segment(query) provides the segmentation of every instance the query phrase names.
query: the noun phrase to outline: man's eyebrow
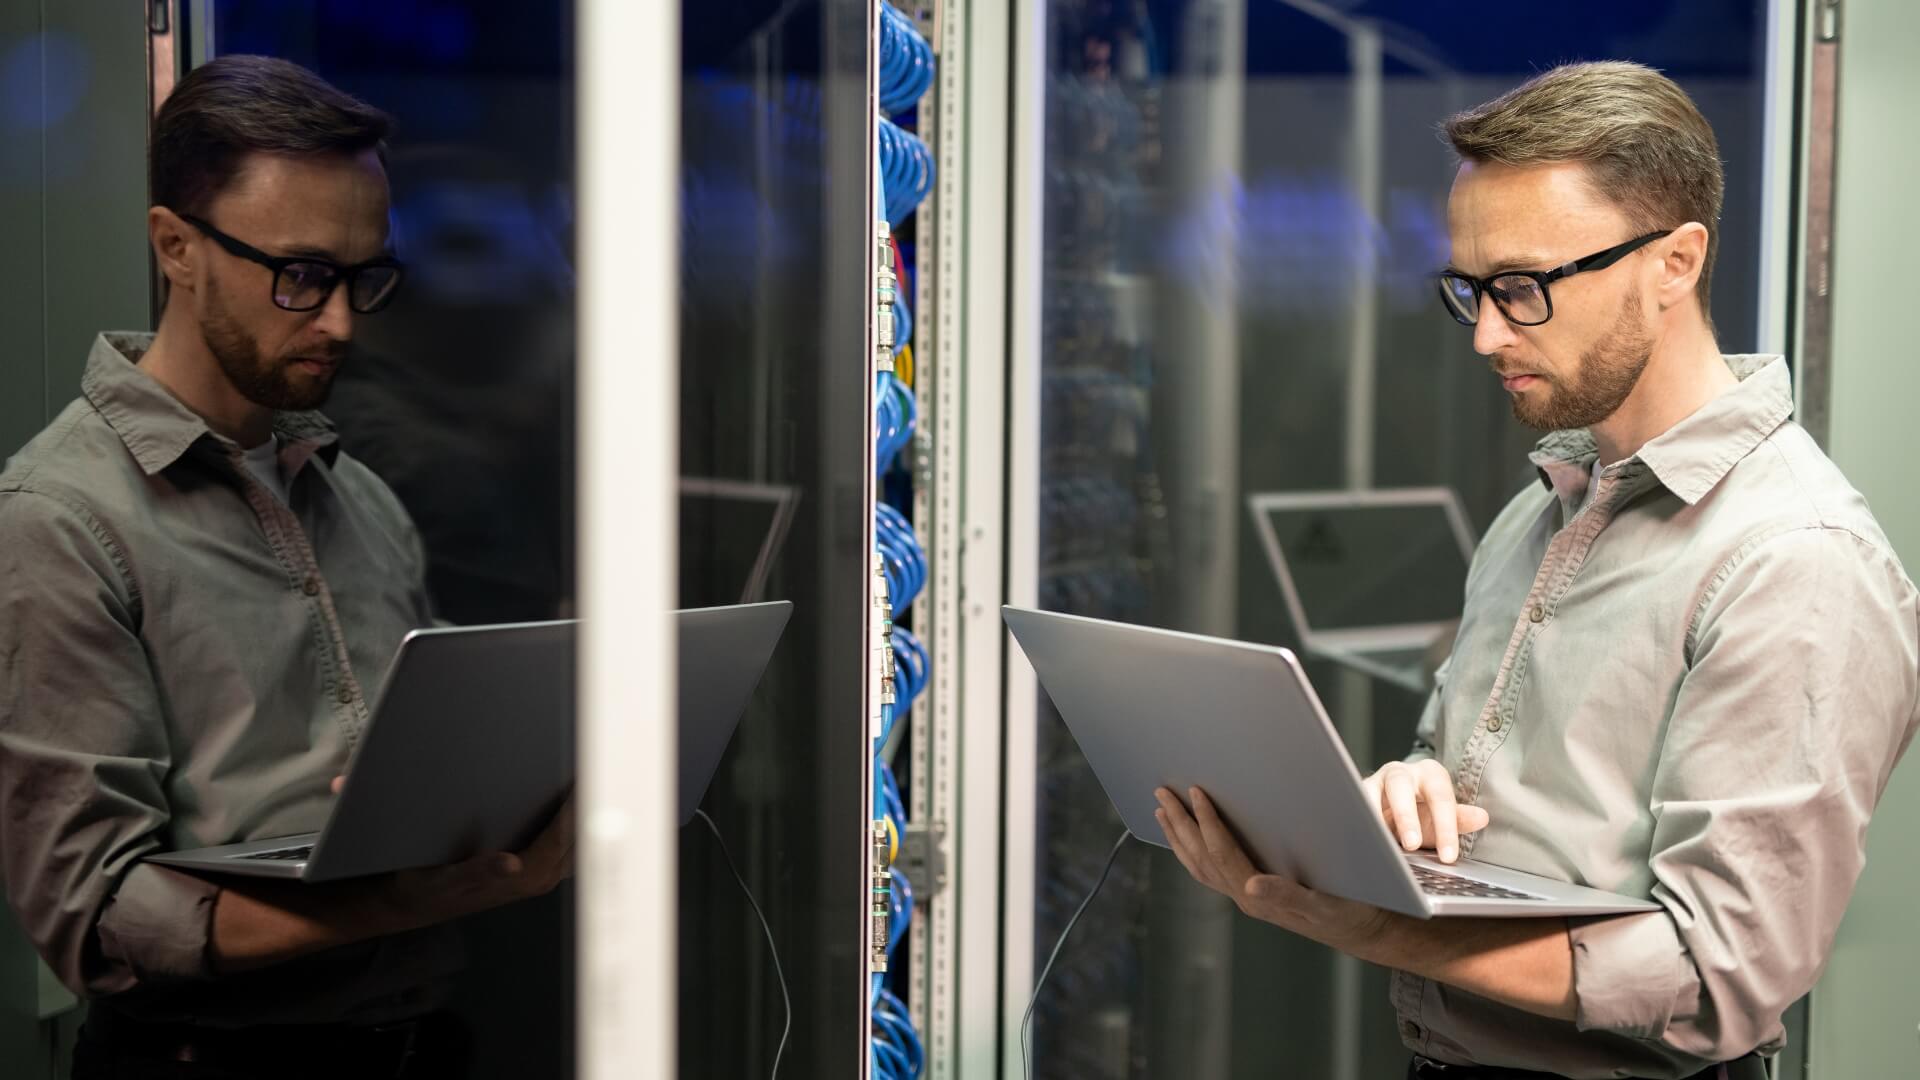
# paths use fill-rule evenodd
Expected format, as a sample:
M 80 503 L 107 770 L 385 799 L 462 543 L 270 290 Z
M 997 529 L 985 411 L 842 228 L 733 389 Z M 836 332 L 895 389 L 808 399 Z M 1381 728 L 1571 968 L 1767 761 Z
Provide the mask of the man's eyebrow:
M 341 263 L 345 260 L 340 259 L 330 250 L 322 247 L 306 245 L 292 245 L 283 249 L 288 257 L 305 258 L 314 258 L 330 262 Z
M 286 257 L 315 259 L 343 266 L 355 265 L 340 257 L 331 250 L 323 247 L 310 245 L 291 245 L 283 249 Z M 393 258 L 395 253 L 389 244 L 371 259 L 375 260 Z
M 1546 256 L 1529 253 L 1520 253 L 1495 262 L 1483 276 L 1490 278 L 1506 272 L 1517 270 L 1530 270 L 1548 263 L 1550 259 Z M 1467 276 L 1475 276 L 1449 263 L 1444 269 L 1444 272 L 1458 273 Z

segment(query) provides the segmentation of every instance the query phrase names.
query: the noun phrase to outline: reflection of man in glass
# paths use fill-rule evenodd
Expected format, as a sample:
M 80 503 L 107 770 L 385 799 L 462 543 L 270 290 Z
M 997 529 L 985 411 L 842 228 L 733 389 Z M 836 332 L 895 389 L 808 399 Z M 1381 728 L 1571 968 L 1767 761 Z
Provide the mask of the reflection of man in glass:
M 207 879 L 141 862 L 148 853 L 311 831 L 325 820 L 335 779 L 368 720 L 368 701 L 404 633 L 429 621 L 419 540 L 391 490 L 339 447 L 319 407 L 348 354 L 356 316 L 381 310 L 399 287 L 402 269 L 389 252 L 384 116 L 289 63 L 229 56 L 189 74 L 160 109 L 152 136 L 150 242 L 170 292 L 157 335 L 103 334 L 92 349 L 81 396 L 0 474 L 0 875 L 26 931 L 63 983 L 94 1000 L 75 1058 L 78 1077 L 445 1076 L 459 1069 L 460 1038 L 438 1011 L 460 962 L 447 920 L 550 890 L 569 872 L 571 836 L 560 820 L 525 853 L 328 887 Z
M 470 147 L 438 145 L 395 155 L 395 218 L 408 260 L 408 303 L 359 335 L 354 364 L 342 371 L 329 411 L 346 445 L 393 487 L 420 530 L 427 557 L 429 590 L 438 616 L 456 623 L 500 623 L 550 618 L 567 611 L 571 593 L 572 275 L 558 238 L 537 208 L 535 186 L 517 163 Z
M 1524 423 L 1550 432 L 1531 457 L 1541 476 L 1495 520 L 1476 555 L 1459 635 L 1421 721 L 1414 752 L 1366 781 L 1401 842 L 1658 901 L 1663 912 L 1594 919 L 1408 919 L 1257 873 L 1200 792 L 1189 807 L 1163 790 L 1162 819 L 1187 869 L 1249 913 L 1396 971 L 1392 998 L 1417 1077 L 1755 1077 L 1785 1042 L 1781 1014 L 1817 981 L 1861 866 L 1868 819 L 1915 727 L 1920 665 L 1916 592 L 1863 499 L 1792 419 L 1791 376 L 1782 357 L 1721 355 L 1707 307 L 1723 178 L 1712 132 L 1685 93 L 1651 69 L 1620 63 L 1560 67 L 1446 125 L 1462 162 L 1448 203 L 1453 262 L 1437 282 L 1449 313 L 1470 328 Z

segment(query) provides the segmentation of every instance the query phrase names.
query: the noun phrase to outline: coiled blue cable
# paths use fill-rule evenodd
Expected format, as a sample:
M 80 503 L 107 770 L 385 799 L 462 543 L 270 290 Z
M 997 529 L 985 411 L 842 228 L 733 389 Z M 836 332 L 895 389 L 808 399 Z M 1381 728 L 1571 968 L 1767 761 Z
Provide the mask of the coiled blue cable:
M 876 444 L 876 467 L 883 472 L 890 467 L 894 459 L 911 444 L 917 424 L 917 400 L 911 389 L 892 372 L 882 371 L 876 375 L 875 390 Z
M 875 529 L 876 549 L 881 556 L 888 583 L 893 615 L 897 618 L 906 611 L 924 588 L 928 574 L 926 555 L 910 524 L 898 510 L 884 502 L 876 505 Z
M 885 216 L 890 226 L 897 227 L 911 214 L 933 189 L 935 175 L 935 166 L 932 151 L 923 140 L 883 117 L 879 119 L 877 128 L 879 165 L 881 174 Z
M 877 789 L 880 793 L 881 811 L 893 818 L 897 827 L 904 828 L 908 821 L 908 818 L 898 785 L 890 766 L 880 761 L 876 766 Z
M 904 1059 L 909 1071 L 900 1075 L 910 1078 L 919 1076 L 925 1062 L 924 1049 L 903 1002 L 891 992 L 883 989 L 877 1000 L 874 1011 L 876 1039 L 883 1040 Z
M 904 628 L 896 626 L 893 631 L 892 644 L 896 660 L 896 710 L 903 715 L 928 687 L 930 659 L 924 647 L 912 633 Z
M 880 0 L 879 107 L 895 116 L 913 108 L 935 81 L 935 58 L 930 46 L 908 15 Z M 930 146 L 886 118 L 879 119 L 876 134 L 876 178 L 881 214 L 896 228 L 917 209 L 934 187 L 935 164 Z M 925 1066 L 924 1049 L 903 1002 L 886 988 L 884 975 L 873 977 L 869 1004 L 874 1029 L 869 1060 L 874 1080 L 917 1080 Z M 928 581 L 927 557 L 905 515 L 883 501 L 876 507 L 875 542 L 895 619 L 907 611 Z M 876 468 L 885 473 L 912 443 L 918 404 L 912 390 L 891 372 L 880 372 L 875 385 Z M 897 625 L 891 629 L 895 662 L 895 704 L 883 706 L 879 746 L 884 746 L 913 700 L 927 689 L 929 659 L 924 648 L 913 635 Z M 887 954 L 891 956 L 911 927 L 914 900 L 910 881 L 899 869 L 889 869 Z M 874 813 L 903 835 L 907 825 L 906 806 L 891 768 L 876 754 L 874 769 Z M 897 292 L 894 298 L 894 350 L 896 354 L 912 342 L 912 313 Z M 905 267 L 897 269 L 903 286 L 909 280 Z
M 881 108 L 891 114 L 901 113 L 913 107 L 931 86 L 935 76 L 935 59 L 932 49 L 911 19 L 890 4 L 882 3 L 880 7 L 880 47 L 879 102 Z

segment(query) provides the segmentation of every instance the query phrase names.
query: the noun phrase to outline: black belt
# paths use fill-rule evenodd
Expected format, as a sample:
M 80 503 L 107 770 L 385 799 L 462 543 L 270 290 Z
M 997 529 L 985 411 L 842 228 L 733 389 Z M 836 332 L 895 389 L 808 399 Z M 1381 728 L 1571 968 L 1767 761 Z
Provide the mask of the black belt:
M 1416 1054 L 1408 1072 L 1409 1080 L 1561 1080 L 1556 1074 L 1492 1066 L 1470 1065 L 1452 1065 L 1431 1061 Z M 1710 1066 L 1686 1080 L 1768 1080 L 1764 1058 L 1750 1054 L 1731 1062 Z
M 459 1022 L 441 1013 L 375 1026 L 332 1024 L 259 1026 L 231 1029 L 180 1023 L 155 1023 L 133 1019 L 101 1002 L 94 1003 L 86 1020 L 80 1037 L 116 1055 L 152 1061 L 191 1063 L 245 1073 L 258 1070 L 261 1077 L 336 1076 L 388 1080 L 405 1076 L 410 1065 L 445 1027 Z

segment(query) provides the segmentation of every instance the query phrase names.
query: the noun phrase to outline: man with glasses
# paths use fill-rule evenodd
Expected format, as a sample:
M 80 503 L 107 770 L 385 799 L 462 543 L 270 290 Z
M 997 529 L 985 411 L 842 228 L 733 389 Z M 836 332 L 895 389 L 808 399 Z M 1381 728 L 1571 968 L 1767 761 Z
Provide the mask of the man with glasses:
M 77 1077 L 435 1077 L 460 1075 L 461 1036 L 439 1010 L 462 963 L 449 919 L 551 891 L 571 870 L 571 837 L 562 819 L 520 855 L 494 854 L 454 866 L 329 886 L 203 878 L 140 861 L 150 853 L 310 831 L 320 827 L 387 665 L 405 633 L 430 622 L 421 546 L 406 513 L 382 481 L 340 449 L 319 408 L 349 353 L 355 321 L 392 301 L 405 275 L 390 246 L 383 115 L 288 62 L 236 55 L 211 62 L 185 77 L 160 109 L 152 132 L 148 237 L 168 292 L 157 334 L 104 334 L 94 343 L 78 398 L 0 473 L 0 876 L 22 925 L 61 981 L 93 1001 L 74 1059 Z
M 1469 328 L 1522 423 L 1548 432 L 1530 458 L 1539 476 L 1496 518 L 1474 557 L 1459 633 L 1420 722 L 1413 754 L 1367 779 L 1388 827 L 1409 851 L 1424 847 L 1657 901 L 1662 912 L 1601 918 L 1411 920 L 1258 873 L 1202 792 L 1160 792 L 1162 822 L 1187 870 L 1252 914 L 1394 971 L 1392 999 L 1415 1078 L 1757 1078 L 1784 1044 L 1783 1013 L 1817 982 L 1861 866 L 1868 820 L 1920 718 L 1920 598 L 1862 497 L 1792 419 L 1791 374 L 1783 357 L 1722 355 L 1708 311 L 1723 176 L 1712 130 L 1677 85 L 1638 64 L 1562 66 L 1446 123 L 1461 162 L 1448 204 L 1453 263 L 1437 275 L 1444 309 Z

